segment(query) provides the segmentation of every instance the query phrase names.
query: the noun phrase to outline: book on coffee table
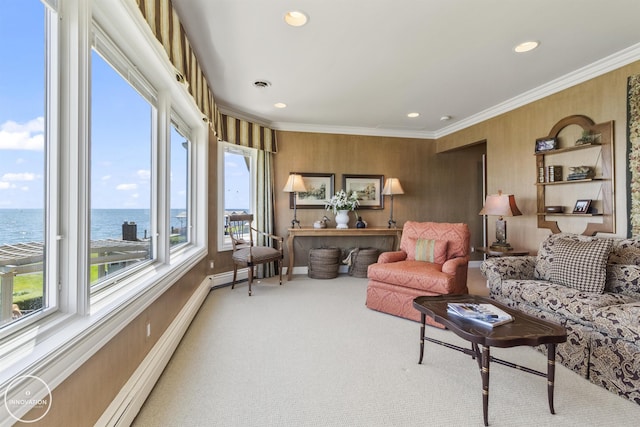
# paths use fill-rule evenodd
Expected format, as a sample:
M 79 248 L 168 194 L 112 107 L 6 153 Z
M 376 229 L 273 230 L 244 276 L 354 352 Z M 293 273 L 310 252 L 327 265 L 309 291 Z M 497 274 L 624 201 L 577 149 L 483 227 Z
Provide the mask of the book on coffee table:
M 508 323 L 514 320 L 511 315 L 492 304 L 478 303 L 448 303 L 447 308 L 447 312 L 456 316 L 473 321 L 488 327 L 493 327 Z

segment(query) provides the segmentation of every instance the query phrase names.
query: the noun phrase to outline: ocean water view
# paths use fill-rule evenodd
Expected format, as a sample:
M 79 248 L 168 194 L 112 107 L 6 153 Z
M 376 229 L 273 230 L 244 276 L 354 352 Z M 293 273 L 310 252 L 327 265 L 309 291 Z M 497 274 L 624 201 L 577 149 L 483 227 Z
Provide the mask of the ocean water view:
M 135 222 L 137 226 L 137 238 L 142 239 L 150 234 L 150 210 L 146 209 L 92 209 L 91 214 L 91 240 L 112 239 L 122 239 L 122 223 L 127 222 Z M 0 209 L 0 245 L 29 242 L 42 242 L 44 238 L 44 209 Z M 186 219 L 179 216 L 186 209 L 171 209 L 171 227 L 177 229 L 187 226 Z

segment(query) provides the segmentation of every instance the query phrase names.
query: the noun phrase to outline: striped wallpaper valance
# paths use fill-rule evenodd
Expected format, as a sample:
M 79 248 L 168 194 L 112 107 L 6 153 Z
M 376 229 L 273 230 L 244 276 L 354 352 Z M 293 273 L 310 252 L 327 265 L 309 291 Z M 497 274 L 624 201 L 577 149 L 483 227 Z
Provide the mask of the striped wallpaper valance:
M 247 121 L 238 119 L 222 114 L 221 115 L 220 128 L 217 133 L 219 139 L 230 143 L 253 148 L 269 152 L 277 152 L 276 135 L 275 131 L 269 128 Z
M 207 82 L 201 69 L 195 54 L 190 45 L 184 30 L 170 0 L 136 0 L 139 8 L 153 33 L 164 48 L 171 62 L 179 74 L 176 79 L 180 80 L 184 79 L 188 84 L 188 90 L 203 114 L 208 118 L 217 138 L 235 144 L 254 148 L 270 152 L 277 152 L 276 145 L 275 131 L 261 125 L 227 116 L 221 114 L 215 102 L 212 91 Z
M 188 85 L 188 90 L 200 110 L 209 120 L 214 130 L 218 128 L 217 124 L 220 119 L 220 114 L 214 99 L 213 94 L 204 76 L 194 52 L 191 47 L 177 14 L 173 8 L 170 0 L 136 0 L 139 8 L 153 33 L 164 48 L 171 62 L 179 74 L 175 77 L 180 81 L 184 80 Z

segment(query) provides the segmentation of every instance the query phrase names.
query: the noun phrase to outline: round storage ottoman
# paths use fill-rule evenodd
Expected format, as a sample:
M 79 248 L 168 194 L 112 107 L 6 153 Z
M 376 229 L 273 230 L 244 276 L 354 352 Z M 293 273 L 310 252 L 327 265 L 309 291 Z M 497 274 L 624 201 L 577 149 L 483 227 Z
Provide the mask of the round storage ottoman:
M 309 250 L 308 265 L 308 277 L 316 279 L 330 279 L 338 277 L 340 262 L 341 250 L 338 248 L 315 248 Z
M 376 248 L 355 248 L 351 255 L 351 262 L 349 268 L 349 274 L 354 277 L 363 278 L 367 278 L 367 271 L 370 264 L 376 263 L 379 255 L 379 250 Z

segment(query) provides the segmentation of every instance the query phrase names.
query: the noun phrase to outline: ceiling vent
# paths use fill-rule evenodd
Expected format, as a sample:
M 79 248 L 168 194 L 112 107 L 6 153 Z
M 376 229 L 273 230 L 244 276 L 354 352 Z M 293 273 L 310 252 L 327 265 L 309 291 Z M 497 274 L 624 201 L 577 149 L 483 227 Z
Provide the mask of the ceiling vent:
M 267 88 L 271 86 L 271 84 L 270 83 L 266 81 L 262 81 L 258 80 L 253 83 L 254 87 L 259 88 Z

